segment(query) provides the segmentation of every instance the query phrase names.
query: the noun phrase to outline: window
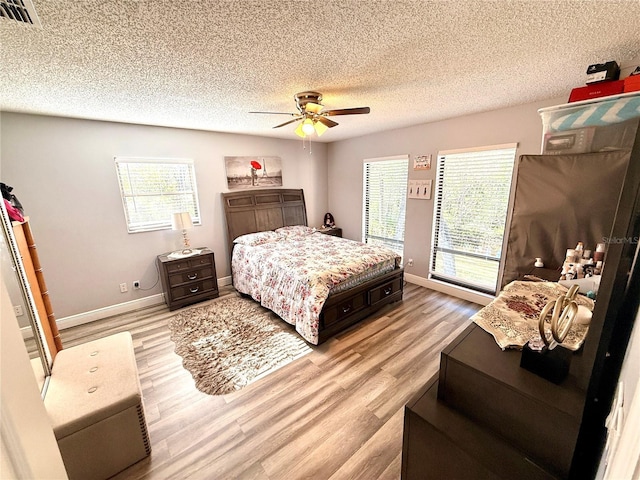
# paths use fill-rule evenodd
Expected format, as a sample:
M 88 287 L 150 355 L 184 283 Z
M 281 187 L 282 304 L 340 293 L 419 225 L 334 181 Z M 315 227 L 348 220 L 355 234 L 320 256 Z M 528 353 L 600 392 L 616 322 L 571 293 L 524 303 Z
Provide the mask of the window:
M 380 245 L 389 248 L 399 254 L 403 255 L 404 240 L 407 178 L 408 174 L 408 156 L 403 156 L 364 160 L 363 237 L 363 243 Z
M 516 148 L 517 144 L 511 144 L 471 149 L 441 152 L 438 156 L 431 266 L 430 277 L 488 293 L 495 293 L 497 285 Z
M 193 160 L 187 159 L 128 158 L 116 157 L 115 161 L 128 232 L 132 233 L 171 228 L 172 213 L 183 212 L 190 212 L 194 226 L 201 224 Z

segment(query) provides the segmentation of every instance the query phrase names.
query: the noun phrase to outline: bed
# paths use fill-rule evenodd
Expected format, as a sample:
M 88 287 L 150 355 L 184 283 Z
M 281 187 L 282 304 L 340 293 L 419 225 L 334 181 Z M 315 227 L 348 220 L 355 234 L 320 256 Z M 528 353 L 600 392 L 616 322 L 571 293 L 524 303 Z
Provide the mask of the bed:
M 315 232 L 308 227 L 304 194 L 301 189 L 267 189 L 222 193 L 227 225 L 231 267 L 234 286 L 240 293 L 251 297 L 276 313 L 285 321 L 294 325 L 299 334 L 310 343 L 318 345 L 388 304 L 403 299 L 403 268 L 397 255 L 386 255 L 369 245 Z M 352 263 L 338 265 L 334 262 L 327 262 L 327 258 L 345 257 L 344 252 L 351 247 L 356 247 L 365 265 Z M 309 264 L 317 264 L 323 261 L 332 265 L 321 277 L 296 277 L 301 273 L 306 276 Z

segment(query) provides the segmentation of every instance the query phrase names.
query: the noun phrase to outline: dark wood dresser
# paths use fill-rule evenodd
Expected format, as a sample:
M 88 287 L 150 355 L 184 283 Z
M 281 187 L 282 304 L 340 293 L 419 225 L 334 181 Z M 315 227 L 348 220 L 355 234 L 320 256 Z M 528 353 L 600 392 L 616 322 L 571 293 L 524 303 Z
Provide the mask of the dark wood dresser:
M 214 253 L 209 248 L 198 248 L 199 254 L 181 258 L 170 258 L 170 252 L 158 256 L 157 259 L 166 302 L 170 310 L 174 310 L 198 302 L 218 297 L 219 293 L 215 265 Z
M 439 372 L 405 407 L 402 471 L 402 480 L 425 479 L 471 478 L 496 479 L 504 478 L 537 479 L 559 479 L 568 477 L 584 404 L 584 392 L 571 374 L 561 385 L 554 384 L 520 367 L 521 352 L 516 350 L 501 350 L 490 335 L 475 324 L 471 324 L 442 351 Z M 581 356 L 577 352 L 573 362 L 577 363 Z

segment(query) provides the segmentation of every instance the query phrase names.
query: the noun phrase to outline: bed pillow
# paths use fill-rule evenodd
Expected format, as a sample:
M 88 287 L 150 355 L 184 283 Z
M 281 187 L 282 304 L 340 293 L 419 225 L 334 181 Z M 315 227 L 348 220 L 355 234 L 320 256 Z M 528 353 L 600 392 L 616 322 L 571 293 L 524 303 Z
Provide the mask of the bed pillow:
M 250 246 L 254 246 L 278 240 L 282 238 L 279 234 L 273 231 L 262 231 L 264 232 L 259 232 L 242 235 L 233 240 L 235 244 L 240 244 Z
M 276 229 L 275 232 L 282 235 L 289 237 L 294 236 L 300 236 L 307 235 L 311 234 L 315 232 L 314 228 L 302 225 L 294 225 L 292 226 L 287 226 Z

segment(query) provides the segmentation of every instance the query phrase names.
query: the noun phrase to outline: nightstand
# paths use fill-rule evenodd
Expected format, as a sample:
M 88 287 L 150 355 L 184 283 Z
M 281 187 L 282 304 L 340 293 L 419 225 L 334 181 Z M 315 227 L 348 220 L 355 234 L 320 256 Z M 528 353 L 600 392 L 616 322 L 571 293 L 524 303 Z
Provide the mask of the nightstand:
M 157 259 L 166 303 L 171 311 L 198 302 L 215 298 L 219 295 L 215 265 L 214 254 L 209 248 L 198 248 L 200 253 L 186 257 L 178 258 L 171 258 L 169 253 L 159 255 Z
M 318 232 L 329 235 L 333 236 L 342 237 L 342 228 L 334 227 L 330 228 L 322 228 L 318 229 Z

